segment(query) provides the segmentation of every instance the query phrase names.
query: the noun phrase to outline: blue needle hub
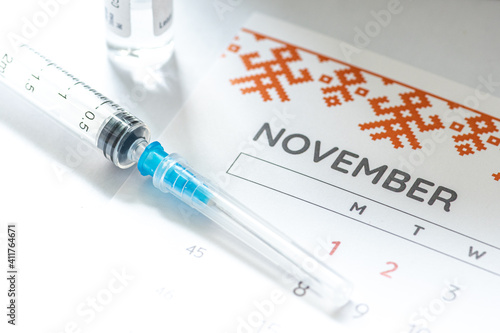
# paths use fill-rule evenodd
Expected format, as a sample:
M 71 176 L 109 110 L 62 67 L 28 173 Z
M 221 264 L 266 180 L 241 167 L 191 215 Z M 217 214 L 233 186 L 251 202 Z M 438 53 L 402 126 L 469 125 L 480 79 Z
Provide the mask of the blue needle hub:
M 160 143 L 155 141 L 147 146 L 141 156 L 138 162 L 138 168 L 142 176 L 152 176 L 154 186 L 166 193 L 172 193 L 180 198 L 184 201 L 207 204 L 212 196 L 211 193 L 204 183 L 186 164 L 177 154 L 170 154 L 166 153 Z

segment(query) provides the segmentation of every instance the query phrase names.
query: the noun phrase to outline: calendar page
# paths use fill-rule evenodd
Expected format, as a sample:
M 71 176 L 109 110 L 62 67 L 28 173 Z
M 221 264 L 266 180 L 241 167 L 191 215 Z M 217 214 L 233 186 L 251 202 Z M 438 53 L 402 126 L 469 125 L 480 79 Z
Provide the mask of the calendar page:
M 132 176 L 112 202 L 130 219 L 148 217 L 143 232 L 149 251 L 131 271 L 137 272 L 134 283 L 144 287 L 143 292 L 129 295 L 138 304 L 145 304 L 151 313 L 146 323 L 136 319 L 130 330 L 164 332 L 375 332 L 422 333 L 478 331 L 493 332 L 500 330 L 500 218 L 499 192 L 500 186 L 500 102 L 487 94 L 494 84 L 491 77 L 479 77 L 480 87 L 471 89 L 343 42 L 257 13 L 239 30 L 209 74 L 159 140 L 169 152 L 179 152 L 191 165 L 297 242 L 322 262 L 352 281 L 354 288 L 350 303 L 332 315 L 311 306 L 260 267 L 259 258 L 212 223 L 166 195 L 159 195 L 149 182 Z M 140 205 L 131 199 L 139 186 L 146 193 Z M 127 320 L 134 321 L 132 308 Z

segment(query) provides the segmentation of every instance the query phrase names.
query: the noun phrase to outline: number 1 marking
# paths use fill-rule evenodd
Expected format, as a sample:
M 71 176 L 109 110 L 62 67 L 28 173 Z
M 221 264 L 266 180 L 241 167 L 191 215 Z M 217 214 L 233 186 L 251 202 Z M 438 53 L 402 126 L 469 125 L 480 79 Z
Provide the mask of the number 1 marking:
M 390 265 L 391 265 L 394 267 L 391 269 L 380 273 L 380 274 L 386 277 L 391 278 L 393 277 L 388 274 L 391 273 L 397 270 L 398 266 L 399 265 L 393 262 L 388 262 L 385 264 Z
M 333 255 L 341 243 L 340 241 L 334 241 L 331 243 L 335 245 L 334 246 L 332 250 L 330 251 L 329 255 Z

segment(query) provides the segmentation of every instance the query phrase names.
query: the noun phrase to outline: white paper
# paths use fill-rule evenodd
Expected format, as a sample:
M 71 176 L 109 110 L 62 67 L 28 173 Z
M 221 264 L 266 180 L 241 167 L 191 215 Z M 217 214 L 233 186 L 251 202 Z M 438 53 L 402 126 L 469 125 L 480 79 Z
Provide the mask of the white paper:
M 327 264 L 352 281 L 355 287 L 352 302 L 332 317 L 303 302 L 247 260 L 250 255 L 235 240 L 170 197 L 157 193 L 147 181 L 133 176 L 121 189 L 110 208 L 117 204 L 129 220 L 146 220 L 143 232 L 146 249 L 134 270 L 138 271 L 135 283 L 141 286 L 141 293 L 133 292 L 128 300 L 147 305 L 147 311 L 130 309 L 130 316 L 151 313 L 146 323 L 127 318 L 142 332 L 147 325 L 148 331 L 211 332 L 423 332 L 496 331 L 500 326 L 497 312 L 500 307 L 500 230 L 498 196 L 500 181 L 499 151 L 500 137 L 499 101 L 444 79 L 319 34 L 261 15 L 254 15 L 239 32 L 187 104 L 160 139 L 167 151 L 180 153 L 198 170 L 272 223 Z M 139 188 L 147 193 L 136 203 L 123 208 L 123 200 L 132 197 Z M 148 267 L 147 273 L 141 274 L 140 267 Z

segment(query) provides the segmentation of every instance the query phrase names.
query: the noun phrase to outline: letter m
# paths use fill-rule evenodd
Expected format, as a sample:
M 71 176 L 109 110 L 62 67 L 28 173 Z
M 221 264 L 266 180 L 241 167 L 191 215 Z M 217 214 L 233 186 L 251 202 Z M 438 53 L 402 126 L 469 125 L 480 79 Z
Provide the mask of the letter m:
M 350 210 L 351 211 L 355 210 L 359 212 L 359 215 L 363 214 L 363 213 L 367 207 L 366 205 L 359 207 L 357 202 L 355 202 L 352 206 Z

